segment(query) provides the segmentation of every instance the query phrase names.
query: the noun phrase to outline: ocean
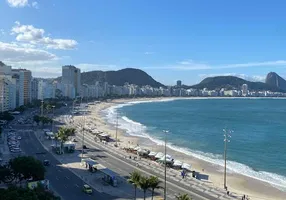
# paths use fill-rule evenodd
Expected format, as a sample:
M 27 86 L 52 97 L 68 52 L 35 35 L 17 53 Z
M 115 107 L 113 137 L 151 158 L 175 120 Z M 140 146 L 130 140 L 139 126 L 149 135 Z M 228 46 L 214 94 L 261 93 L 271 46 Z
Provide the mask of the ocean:
M 168 99 L 170 100 L 126 103 L 111 107 L 104 111 L 109 122 L 114 124 L 116 121 L 117 112 L 119 117 L 119 127 L 126 130 L 128 134 L 136 136 L 148 138 L 157 143 L 162 145 L 164 138 L 163 130 L 169 130 L 167 137 L 169 147 L 173 149 L 217 165 L 223 166 L 224 134 L 222 129 L 228 129 L 233 130 L 228 147 L 228 170 L 267 182 L 282 190 L 286 191 L 286 99 L 182 99 L 176 100 Z

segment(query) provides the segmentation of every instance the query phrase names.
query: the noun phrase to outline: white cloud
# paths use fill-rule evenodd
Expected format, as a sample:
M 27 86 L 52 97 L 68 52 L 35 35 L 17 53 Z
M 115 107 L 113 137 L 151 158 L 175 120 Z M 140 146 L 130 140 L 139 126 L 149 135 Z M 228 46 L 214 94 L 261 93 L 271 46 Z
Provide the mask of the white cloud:
M 250 76 L 245 74 L 231 73 L 218 73 L 216 74 L 199 74 L 200 79 L 203 79 L 208 77 L 223 76 L 235 76 L 249 81 L 258 82 L 265 82 L 266 75 L 256 75 Z
M 54 39 L 49 37 L 45 37 L 44 34 L 45 34 L 45 30 L 44 29 L 36 28 L 32 25 L 21 25 L 20 22 L 16 21 L 14 27 L 12 27 L 11 34 L 13 35 L 17 35 L 16 40 L 20 42 L 27 42 L 36 45 L 41 45 L 47 48 L 52 49 L 61 49 L 63 50 L 74 49 L 78 43 L 74 40 L 68 39 Z
M 4 29 L 0 29 L 0 35 L 5 35 L 5 33 Z
M 38 2 L 32 2 L 32 4 L 31 4 L 33 8 L 38 9 L 39 9 L 39 5 Z
M 28 0 L 7 0 L 7 4 L 8 3 L 10 7 L 23 7 L 28 6 Z
M 273 67 L 286 67 L 286 60 L 269 61 L 261 62 L 254 62 L 235 64 L 215 65 L 205 64 L 207 63 L 196 62 L 192 60 L 184 60 L 186 61 L 181 61 L 176 64 L 172 65 L 160 66 L 149 67 L 145 67 L 145 69 L 163 69 L 180 70 L 184 71 L 201 70 L 209 70 L 228 69 L 239 68 L 258 67 L 262 67 L 266 66 Z
M 21 46 L 15 43 L 6 43 L 0 42 L 0 60 L 4 62 L 15 63 L 41 63 L 46 62 L 53 61 L 58 59 L 56 55 L 53 54 L 43 50 L 33 48 L 29 48 Z
M 124 67 L 120 67 L 116 65 L 110 64 L 93 64 L 85 63 L 75 64 L 76 67 L 81 69 L 81 72 L 84 72 L 97 70 L 101 70 L 105 71 L 110 70 L 117 70 L 122 68 Z
M 151 55 L 155 53 L 156 52 L 150 52 L 148 51 L 143 53 L 146 55 Z

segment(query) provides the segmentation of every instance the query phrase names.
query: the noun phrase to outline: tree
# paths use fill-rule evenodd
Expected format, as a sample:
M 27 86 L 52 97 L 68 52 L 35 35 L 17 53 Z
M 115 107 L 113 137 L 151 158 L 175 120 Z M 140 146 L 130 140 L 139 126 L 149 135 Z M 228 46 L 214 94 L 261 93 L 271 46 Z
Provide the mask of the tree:
M 15 117 L 8 112 L 6 111 L 0 114 L 0 120 L 3 120 L 10 121 L 14 119 L 14 118 Z
M 145 200 L 146 196 L 146 192 L 150 187 L 150 183 L 149 178 L 145 177 L 146 176 L 141 176 L 139 182 L 138 181 L 138 186 L 143 190 L 144 196 L 144 200 Z
M 14 176 L 19 182 L 19 184 L 22 180 L 26 180 L 31 178 L 35 181 L 39 180 L 43 180 L 44 178 L 45 173 L 45 169 L 41 161 L 38 160 L 31 156 L 19 156 L 21 157 L 17 157 L 9 161 L 9 167 L 12 171 L 14 175 Z
M 60 127 L 60 129 L 59 129 L 57 134 L 56 137 L 58 139 L 61 141 L 61 148 L 62 150 L 63 143 L 67 141 L 70 136 L 74 136 L 75 134 L 75 129 L 73 128 Z
M 177 198 L 175 199 L 180 200 L 193 200 L 187 195 L 189 194 L 182 194 L 184 195 L 181 194 L 175 197 Z
M 33 117 L 33 119 L 37 124 L 38 125 L 41 120 L 40 116 L 36 115 Z
M 159 185 L 161 182 L 158 177 L 154 176 L 150 176 L 149 179 L 150 188 L 152 189 L 152 200 L 153 200 L 154 193 L 155 189 L 159 189 L 161 187 Z
M 4 184 L 11 183 L 14 179 L 14 175 L 12 171 L 8 166 L 4 165 L 5 166 L 0 166 L 0 183 L 6 183 Z
M 1 188 L 0 191 L 0 199 L 11 200 L 60 200 L 60 197 L 55 196 L 54 194 L 49 191 L 44 190 L 43 187 L 38 187 L 32 190 L 31 190 L 27 188 L 21 188 L 13 186 L 6 189 Z
M 137 171 L 132 171 L 134 172 L 130 173 L 130 178 L 128 180 L 129 183 L 133 184 L 134 188 L 134 197 L 136 200 L 136 196 L 137 188 L 139 186 L 139 182 L 141 177 L 141 174 Z

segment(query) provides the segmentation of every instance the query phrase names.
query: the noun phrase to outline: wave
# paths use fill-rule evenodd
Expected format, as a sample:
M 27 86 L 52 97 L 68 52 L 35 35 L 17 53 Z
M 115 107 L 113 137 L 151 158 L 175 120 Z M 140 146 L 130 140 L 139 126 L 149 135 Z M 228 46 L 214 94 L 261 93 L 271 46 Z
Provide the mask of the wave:
M 142 101 L 130 102 L 123 104 L 119 104 L 115 106 L 110 107 L 102 111 L 103 112 L 108 123 L 116 124 L 117 120 L 117 114 L 118 116 L 118 124 L 120 129 L 126 130 L 126 133 L 130 135 L 149 139 L 158 145 L 165 145 L 164 141 L 158 138 L 150 136 L 146 126 L 138 122 L 134 121 L 130 119 L 126 116 L 119 116 L 117 109 L 121 108 L 125 106 L 129 106 L 140 103 L 149 103 L 161 100 L 151 100 L 149 101 Z M 228 173 L 232 172 L 247 176 L 270 184 L 280 190 L 286 191 L 286 177 L 277 174 L 264 171 L 257 171 L 246 165 L 233 161 L 227 161 L 227 167 Z M 168 148 L 173 150 L 196 158 L 207 162 L 216 165 L 224 167 L 224 161 L 222 156 L 217 154 L 207 153 L 183 147 L 180 147 L 171 143 L 167 143 Z M 164 99 L 163 101 L 172 101 L 176 99 Z

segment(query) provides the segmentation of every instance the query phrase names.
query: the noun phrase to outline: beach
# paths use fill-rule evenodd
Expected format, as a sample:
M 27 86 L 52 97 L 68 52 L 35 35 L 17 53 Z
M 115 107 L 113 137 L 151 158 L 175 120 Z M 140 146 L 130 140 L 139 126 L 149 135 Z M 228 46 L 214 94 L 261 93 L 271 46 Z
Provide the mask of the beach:
M 227 182 L 228 190 L 237 194 L 243 195 L 243 194 L 247 195 L 252 199 L 261 199 L 259 200 L 268 199 L 275 199 L 279 200 L 285 199 L 286 193 L 276 188 L 265 182 L 236 173 L 228 171 L 227 176 Z M 180 152 L 176 149 L 167 148 L 167 154 L 171 155 L 175 158 L 187 163 L 191 164 L 193 170 L 209 176 L 207 184 L 211 186 L 223 189 L 223 167 L 216 165 L 210 163 L 196 158 L 190 155 Z M 144 98 L 140 99 L 136 99 L 121 99 L 115 100 L 108 102 L 102 102 L 95 105 L 90 105 L 89 107 L 90 113 L 86 115 L 86 121 L 91 122 L 96 125 L 97 129 L 106 133 L 110 134 L 112 138 L 116 138 L 116 132 L 114 124 L 109 124 L 104 117 L 104 113 L 102 111 L 110 107 L 115 106 L 133 101 L 166 101 L 170 99 L 164 98 L 150 99 Z M 117 133 L 117 137 L 119 141 L 119 147 L 123 148 L 132 145 L 138 145 L 141 147 L 157 152 L 164 152 L 164 147 L 160 144 L 151 141 L 150 139 L 128 135 L 125 130 L 118 129 Z M 76 116 L 74 120 L 82 120 L 80 116 Z

